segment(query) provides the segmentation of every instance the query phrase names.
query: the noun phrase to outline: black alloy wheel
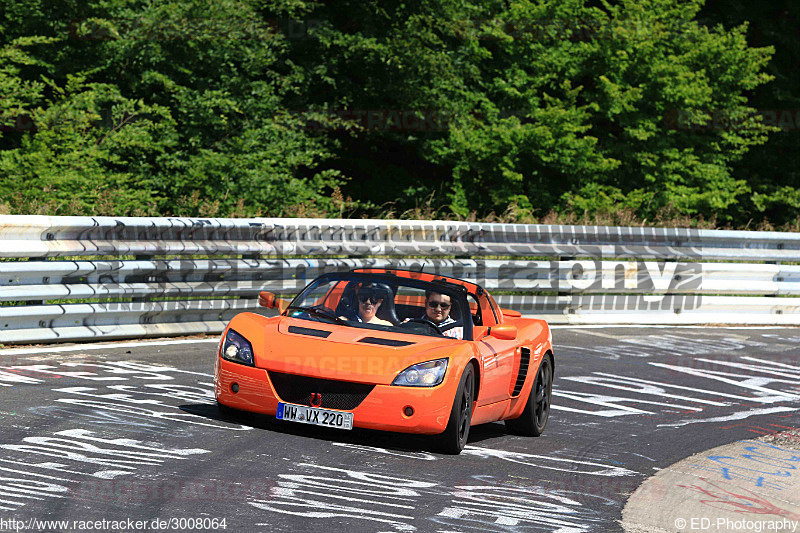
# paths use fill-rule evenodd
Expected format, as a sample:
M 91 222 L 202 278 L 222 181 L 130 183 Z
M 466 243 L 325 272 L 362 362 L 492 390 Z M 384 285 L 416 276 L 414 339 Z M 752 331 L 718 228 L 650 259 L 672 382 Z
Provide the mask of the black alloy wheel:
M 537 437 L 543 434 L 548 420 L 552 401 L 553 365 L 550 355 L 545 355 L 538 371 L 523 412 L 519 418 L 504 421 L 508 430 L 512 434 Z
M 464 448 L 468 440 L 475 395 L 475 376 L 472 364 L 468 364 L 462 375 L 455 397 L 447 427 L 443 433 L 437 436 L 439 449 L 443 452 L 449 454 L 459 454 Z

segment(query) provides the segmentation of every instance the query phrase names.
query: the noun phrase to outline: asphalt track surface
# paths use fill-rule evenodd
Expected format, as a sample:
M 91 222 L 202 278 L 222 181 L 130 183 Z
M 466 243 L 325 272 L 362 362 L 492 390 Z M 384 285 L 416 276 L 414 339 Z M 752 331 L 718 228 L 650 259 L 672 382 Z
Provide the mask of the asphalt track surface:
M 508 435 L 502 422 L 474 427 L 466 450 L 459 456 L 438 455 L 424 438 L 362 430 L 325 430 L 259 416 L 232 420 L 221 416 L 213 400 L 212 373 L 216 344 L 213 340 L 190 342 L 0 351 L 0 530 L 57 531 L 117 530 L 124 531 L 420 531 L 424 532 L 517 531 L 621 531 L 622 510 L 630 494 L 655 473 L 688 457 L 722 445 L 800 427 L 800 329 L 674 328 L 555 328 L 556 370 L 553 411 L 544 435 L 536 439 Z M 773 483 L 769 469 L 727 464 L 710 457 L 704 475 L 711 481 L 737 478 L 741 484 Z

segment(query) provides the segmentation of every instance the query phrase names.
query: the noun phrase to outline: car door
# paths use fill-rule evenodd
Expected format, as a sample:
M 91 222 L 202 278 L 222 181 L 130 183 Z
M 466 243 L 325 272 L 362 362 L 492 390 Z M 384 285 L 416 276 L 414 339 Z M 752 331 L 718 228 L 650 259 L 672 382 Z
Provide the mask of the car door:
M 517 340 L 503 340 L 486 335 L 475 343 L 480 356 L 482 371 L 482 379 L 477 402 L 478 406 L 494 403 L 510 398 L 510 380 L 513 373 L 514 356 L 517 345 Z M 482 327 L 490 327 L 498 324 L 498 320 L 502 320 L 502 316 L 493 307 L 484 294 L 477 298 L 477 302 L 470 294 L 470 303 L 473 308 L 476 303 L 480 306 Z

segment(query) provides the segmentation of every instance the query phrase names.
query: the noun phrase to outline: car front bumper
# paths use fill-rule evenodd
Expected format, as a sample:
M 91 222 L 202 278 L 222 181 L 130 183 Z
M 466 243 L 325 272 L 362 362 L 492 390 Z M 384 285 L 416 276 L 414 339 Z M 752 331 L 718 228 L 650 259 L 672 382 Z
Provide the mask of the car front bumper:
M 436 434 L 443 432 L 447 425 L 459 381 L 447 376 L 442 384 L 432 388 L 376 385 L 361 403 L 352 410 L 354 427 L 407 433 Z M 218 356 L 215 368 L 215 395 L 218 402 L 225 406 L 246 411 L 276 416 L 279 401 L 283 401 L 278 395 L 267 370 L 230 362 Z M 414 410 L 411 416 L 405 415 L 407 406 Z M 232 392 L 237 387 L 239 392 Z

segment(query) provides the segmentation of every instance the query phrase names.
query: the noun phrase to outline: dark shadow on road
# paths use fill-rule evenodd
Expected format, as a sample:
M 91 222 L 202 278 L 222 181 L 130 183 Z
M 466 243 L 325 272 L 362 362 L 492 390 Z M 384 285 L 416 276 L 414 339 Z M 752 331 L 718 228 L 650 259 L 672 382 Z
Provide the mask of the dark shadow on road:
M 186 404 L 178 407 L 183 411 L 190 414 L 210 419 L 235 423 L 258 429 L 265 430 L 313 439 L 376 447 L 399 451 L 420 451 L 438 453 L 435 442 L 435 436 L 399 433 L 358 428 L 351 430 L 343 430 L 283 421 L 270 416 L 226 408 L 221 411 L 217 405 L 209 404 Z M 468 444 L 475 444 L 479 442 L 509 435 L 501 422 L 474 426 L 470 430 Z

